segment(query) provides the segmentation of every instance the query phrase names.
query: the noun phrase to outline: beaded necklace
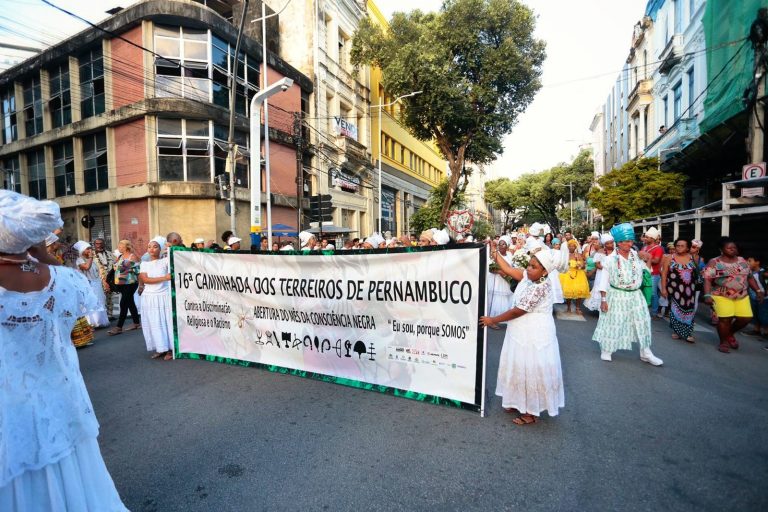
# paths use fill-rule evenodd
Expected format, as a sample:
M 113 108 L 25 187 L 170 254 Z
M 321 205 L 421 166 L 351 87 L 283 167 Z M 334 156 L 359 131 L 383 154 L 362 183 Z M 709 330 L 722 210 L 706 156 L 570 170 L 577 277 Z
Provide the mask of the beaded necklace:
M 618 282 L 618 288 L 628 288 L 634 284 L 634 278 L 637 269 L 636 264 L 638 258 L 635 258 L 631 250 L 628 254 L 627 260 L 630 264 L 629 271 L 629 281 L 625 281 L 626 271 L 622 271 L 621 261 L 622 257 L 621 253 L 619 250 L 617 254 Z

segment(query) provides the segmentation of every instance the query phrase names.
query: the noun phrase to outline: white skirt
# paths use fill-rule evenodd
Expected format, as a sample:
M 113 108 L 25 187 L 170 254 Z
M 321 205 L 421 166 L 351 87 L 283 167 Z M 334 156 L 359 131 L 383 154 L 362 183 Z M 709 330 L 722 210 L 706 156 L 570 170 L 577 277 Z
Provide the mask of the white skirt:
M 54 463 L 45 466 L 39 469 L 26 471 L 10 481 L 7 485 L 0 487 L 0 510 L 7 512 L 43 511 L 50 512 L 92 511 L 96 512 L 127 511 L 120 498 L 103 460 L 96 438 L 89 438 L 74 446 L 70 454 Z
M 550 313 L 528 313 L 508 323 L 500 357 L 496 394 L 502 397 L 502 407 L 507 408 L 515 408 L 521 412 L 539 416 L 545 409 L 550 416 L 557 416 L 559 407 L 564 407 L 564 390 L 559 348 L 554 320 Z
M 170 293 L 163 292 L 146 294 L 142 295 L 141 325 L 146 344 L 147 350 L 162 353 L 172 350 L 173 334 L 173 325 Z
M 98 302 L 98 308 L 88 312 L 85 316 L 88 322 L 91 326 L 96 328 L 101 327 L 105 327 L 110 324 L 106 308 L 106 297 L 102 286 L 102 282 L 98 280 L 88 281 Z
M 565 302 L 563 294 L 562 286 L 560 282 L 559 276 L 559 272 L 557 270 L 553 270 L 553 271 L 549 273 L 549 281 L 552 287 L 553 299 L 553 304 L 561 304 Z

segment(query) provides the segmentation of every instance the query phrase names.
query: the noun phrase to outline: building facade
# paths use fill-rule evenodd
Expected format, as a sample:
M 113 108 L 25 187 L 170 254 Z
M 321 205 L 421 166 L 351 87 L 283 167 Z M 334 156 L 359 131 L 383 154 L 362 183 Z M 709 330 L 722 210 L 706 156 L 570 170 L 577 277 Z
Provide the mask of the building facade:
M 370 68 L 371 97 L 370 114 L 373 133 L 371 149 L 374 163 L 381 166 L 381 221 L 382 231 L 389 231 L 395 236 L 410 233 L 409 224 L 411 215 L 426 202 L 430 192 L 446 175 L 447 163 L 438 152 L 434 144 L 416 139 L 400 122 L 401 108 L 396 99 L 386 92 L 382 84 L 382 71 L 377 68 Z M 367 4 L 369 17 L 384 30 L 388 30 L 388 22 L 374 2 L 369 0 Z
M 303 189 L 306 196 L 317 194 L 331 194 L 333 207 L 332 224 L 339 235 L 358 237 L 370 235 L 375 225 L 375 177 L 371 160 L 371 123 L 369 113 L 371 97 L 370 79 L 366 69 L 354 70 L 350 60 L 351 40 L 359 22 L 366 14 L 365 2 L 353 0 L 294 0 L 286 5 L 283 0 L 266 2 L 276 9 L 284 8 L 280 23 L 280 41 L 282 57 L 313 80 L 313 92 L 307 99 L 304 135 L 310 145 L 310 153 L 304 161 Z M 304 228 L 314 219 L 305 215 Z
M 213 179 L 226 170 L 229 105 L 228 75 L 232 75 L 239 1 L 217 1 L 215 10 L 201 2 L 149 0 L 120 11 L 94 28 L 86 30 L 0 74 L 0 104 L 3 123 L 0 163 L 14 179 L 7 184 L 24 194 L 56 200 L 62 208 L 65 241 L 103 237 L 113 248 L 121 238 L 130 240 L 141 254 L 153 236 L 177 230 L 188 243 L 195 238 L 218 239 L 221 232 L 229 228 L 228 203 L 218 199 Z M 272 99 L 285 115 L 270 120 L 272 171 L 272 222 L 289 224 L 296 221 L 296 151 L 291 134 L 292 112 L 301 111 L 301 98 L 312 92 L 312 81 L 270 51 L 268 69 L 270 82 L 285 76 L 294 79 L 294 86 Z M 243 37 L 236 87 L 236 141 L 239 147 L 235 176 L 236 216 L 237 233 L 245 240 L 250 228 L 248 107 L 250 98 L 259 90 L 262 61 L 261 44 L 250 36 Z
M 700 136 L 699 125 L 704 115 L 704 106 L 707 88 L 707 79 L 705 41 L 702 20 L 706 4 L 705 0 L 668 0 L 649 4 L 648 16 L 655 20 L 655 29 L 653 33 L 654 58 L 655 64 L 652 93 L 657 128 L 656 137 L 649 141 L 643 152 L 644 156 L 657 156 L 662 164 L 682 151 Z M 703 204 L 703 190 L 689 182 L 687 202 L 691 204 Z
M 627 100 L 629 148 L 628 158 L 633 160 L 643 153 L 648 142 L 655 138 L 654 114 L 652 90 L 653 84 L 653 66 L 651 62 L 654 56 L 653 47 L 654 38 L 653 25 L 653 19 L 649 16 L 645 16 L 635 25 L 632 39 L 632 43 L 627 61 L 629 68 L 630 91 Z

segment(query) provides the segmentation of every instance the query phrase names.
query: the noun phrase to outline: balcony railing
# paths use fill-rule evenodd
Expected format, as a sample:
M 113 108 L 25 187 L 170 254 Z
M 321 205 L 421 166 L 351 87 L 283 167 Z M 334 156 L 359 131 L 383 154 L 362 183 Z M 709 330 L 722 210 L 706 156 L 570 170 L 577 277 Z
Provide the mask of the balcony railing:
M 675 34 L 670 39 L 659 57 L 661 63 L 659 66 L 659 73 L 665 75 L 676 65 L 679 63 L 682 58 L 684 47 L 684 38 L 682 34 Z
M 665 157 L 670 156 L 673 151 L 680 151 L 698 137 L 698 127 L 696 117 L 679 119 L 664 133 L 660 135 L 647 146 L 643 152 L 644 156 L 649 157 L 659 157 L 662 162 Z

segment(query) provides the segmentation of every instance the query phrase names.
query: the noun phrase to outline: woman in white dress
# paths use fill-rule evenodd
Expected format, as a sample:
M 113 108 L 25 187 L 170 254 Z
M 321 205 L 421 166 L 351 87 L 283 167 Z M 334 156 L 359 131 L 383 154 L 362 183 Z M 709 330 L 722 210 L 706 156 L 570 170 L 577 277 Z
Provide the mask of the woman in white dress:
M 600 241 L 602 245 L 602 249 L 593 255 L 593 260 L 595 264 L 596 271 L 594 281 L 595 284 L 600 283 L 605 261 L 613 252 L 615 248 L 615 244 L 613 236 L 609 233 L 605 233 L 600 236 Z M 600 312 L 601 300 L 602 296 L 598 286 L 594 285 L 592 289 L 591 295 L 589 299 L 585 300 L 584 305 L 587 309 L 596 312 Z
M 104 327 L 109 325 L 108 315 L 106 309 L 106 298 L 103 291 L 103 285 L 98 266 L 95 262 L 94 252 L 90 244 L 84 241 L 79 241 L 72 246 L 77 251 L 79 255 L 76 261 L 76 268 L 85 276 L 97 299 L 97 303 L 96 307 L 85 315 L 88 322 L 93 328 Z
M 0 362 L 0 461 L 0 511 L 126 511 L 102 458 L 97 440 L 99 426 L 79 368 L 78 356 L 69 336 L 77 318 L 94 309 L 98 304 L 91 287 L 77 270 L 59 266 L 48 266 L 32 258 L 29 253 L 55 229 L 62 226 L 59 206 L 51 201 L 40 201 L 5 190 L 0 190 Z
M 518 275 L 521 279 L 514 295 L 512 309 L 498 316 L 492 317 L 484 316 L 480 318 L 480 326 L 491 326 L 503 321 L 509 321 L 500 358 L 496 394 L 502 397 L 502 405 L 508 412 L 521 414 L 512 420 L 517 426 L 535 423 L 542 412 L 547 411 L 550 416 L 556 416 L 560 407 L 564 407 L 564 391 L 559 349 L 554 320 L 552 313 L 553 307 L 552 289 L 548 273 L 561 264 L 561 253 L 543 248 L 530 259 L 524 278 L 518 268 Z M 495 259 L 503 271 L 512 274 L 516 269 L 506 268 L 503 260 Z
M 498 270 L 493 272 L 489 271 L 487 283 L 487 296 L 488 312 L 489 316 L 496 316 L 510 309 L 512 297 L 512 293 L 509 282 L 505 280 L 502 273 Z M 501 258 L 510 265 L 512 264 L 512 254 L 508 249 L 511 244 L 511 238 L 506 235 L 499 238 L 498 247 L 498 257 Z
M 173 359 L 172 343 L 173 339 L 173 326 L 171 305 L 169 260 L 160 256 L 166 240 L 162 237 L 157 237 L 148 243 L 149 261 L 141 261 L 139 280 L 143 288 L 142 297 L 142 327 L 147 350 L 156 352 L 150 357 L 154 359 L 162 357 L 165 361 Z

